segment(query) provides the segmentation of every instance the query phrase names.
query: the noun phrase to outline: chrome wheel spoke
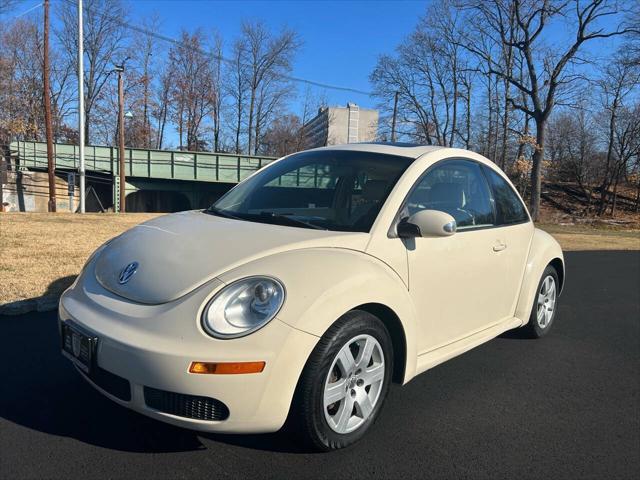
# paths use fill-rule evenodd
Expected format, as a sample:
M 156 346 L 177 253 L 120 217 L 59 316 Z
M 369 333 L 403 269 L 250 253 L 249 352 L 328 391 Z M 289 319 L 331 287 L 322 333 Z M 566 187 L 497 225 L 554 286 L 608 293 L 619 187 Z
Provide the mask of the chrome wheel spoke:
M 349 421 L 352 415 L 353 407 L 353 400 L 348 396 L 347 396 L 341 406 L 336 416 L 335 424 L 337 432 L 342 432 L 346 431 Z
M 371 359 L 374 348 L 377 342 L 371 338 L 367 338 L 364 345 L 361 349 L 361 351 L 358 356 L 358 359 L 356 363 L 356 366 L 363 369 L 367 367 Z
M 370 400 L 368 395 L 364 395 L 363 397 L 355 401 L 356 409 L 358 414 L 361 418 L 366 419 L 371 413 L 373 409 L 373 405 Z
M 346 395 L 346 380 L 342 379 L 330 384 L 325 388 L 324 397 L 324 402 L 325 408 L 340 400 L 344 399 Z
M 343 374 L 347 375 L 352 372 L 355 367 L 355 360 L 348 345 L 347 348 L 343 348 L 338 355 L 338 362 L 340 365 Z
M 364 380 L 364 385 L 366 386 L 374 384 L 379 381 L 380 381 L 384 378 L 385 368 L 383 364 L 377 364 L 368 369 L 363 372 L 361 376 Z

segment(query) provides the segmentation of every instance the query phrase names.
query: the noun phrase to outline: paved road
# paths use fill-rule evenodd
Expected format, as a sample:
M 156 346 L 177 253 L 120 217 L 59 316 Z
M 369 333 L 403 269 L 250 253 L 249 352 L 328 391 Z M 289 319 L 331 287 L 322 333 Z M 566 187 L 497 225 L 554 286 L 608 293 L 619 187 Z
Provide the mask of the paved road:
M 401 388 L 393 389 L 381 417 L 368 437 L 353 448 L 329 454 L 304 453 L 288 435 L 238 436 L 205 436 L 159 423 L 115 405 L 86 385 L 58 353 L 55 314 L 39 314 L 26 317 L 0 318 L 2 345 L 0 349 L 0 478 L 37 477 L 119 477 L 296 478 L 300 477 L 357 478 L 640 478 L 640 253 L 589 253 L 567 254 L 569 278 L 553 334 L 540 342 L 503 336 L 428 372 Z

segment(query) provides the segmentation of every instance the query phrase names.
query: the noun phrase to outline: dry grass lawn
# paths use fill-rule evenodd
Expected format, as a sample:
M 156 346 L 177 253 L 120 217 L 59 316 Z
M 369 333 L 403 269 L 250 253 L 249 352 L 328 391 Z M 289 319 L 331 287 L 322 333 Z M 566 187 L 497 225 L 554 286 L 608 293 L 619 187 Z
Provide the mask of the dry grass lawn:
M 83 216 L 66 213 L 51 214 L 23 213 L 0 213 L 0 305 L 17 300 L 33 298 L 48 294 L 58 295 L 71 283 L 92 251 L 108 239 L 141 222 L 154 217 L 159 214 L 87 214 Z M 584 226 L 541 225 L 541 227 L 556 237 L 565 250 L 640 250 L 640 231 L 600 229 Z
M 158 214 L 87 214 L 83 216 L 67 213 L 48 214 L 44 213 L 1 213 L 0 218 L 0 305 L 12 301 L 33 298 L 48 294 L 58 294 L 68 287 L 79 272 L 88 256 L 101 244 L 125 230 Z
M 537 226 L 546 231 L 555 237 L 565 251 L 606 250 L 640 250 L 640 230 L 632 229 L 611 228 L 606 226 L 596 227 L 585 225 L 557 225 L 541 224 Z

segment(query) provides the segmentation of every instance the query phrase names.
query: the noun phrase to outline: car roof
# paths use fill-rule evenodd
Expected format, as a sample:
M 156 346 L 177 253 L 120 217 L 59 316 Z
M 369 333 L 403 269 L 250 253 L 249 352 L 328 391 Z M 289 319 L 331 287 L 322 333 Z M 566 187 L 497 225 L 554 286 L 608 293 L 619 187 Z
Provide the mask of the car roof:
M 396 142 L 395 143 L 387 142 L 363 142 L 359 143 L 354 143 L 321 147 L 313 150 L 319 151 L 324 150 L 355 151 L 359 151 L 372 152 L 391 155 L 403 156 L 415 159 L 425 154 L 441 149 L 445 147 Z

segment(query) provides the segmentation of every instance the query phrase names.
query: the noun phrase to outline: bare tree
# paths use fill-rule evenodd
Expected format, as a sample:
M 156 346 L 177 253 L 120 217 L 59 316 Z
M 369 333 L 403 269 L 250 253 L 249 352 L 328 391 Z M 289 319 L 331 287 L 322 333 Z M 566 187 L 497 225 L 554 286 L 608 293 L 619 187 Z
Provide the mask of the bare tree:
M 469 72 L 463 49 L 454 41 L 461 27 L 458 11 L 450 1 L 443 0 L 432 5 L 412 33 L 398 48 L 395 56 L 384 55 L 380 57 L 370 78 L 377 96 L 383 99 L 381 106 L 383 117 L 389 119 L 389 109 L 398 94 L 399 133 L 421 142 L 453 147 L 463 137 L 459 129 L 459 101 L 466 95 L 470 99 L 471 86 Z M 466 119 L 470 128 L 470 114 Z
M 587 205 L 584 213 L 587 214 L 591 211 L 594 188 L 600 176 L 602 155 L 598 148 L 599 142 L 595 120 L 584 105 L 580 108 L 562 112 L 551 120 L 549 131 L 548 154 L 555 175 L 558 181 L 575 182 L 586 199 Z
M 196 151 L 203 149 L 204 139 L 202 130 L 203 122 L 213 111 L 215 102 L 214 77 L 214 70 L 212 56 L 206 53 L 203 48 L 206 41 L 203 32 L 199 30 L 192 34 L 183 30 L 180 43 L 173 46 L 169 52 L 173 83 L 172 97 L 178 105 L 174 113 L 178 125 L 180 141 L 180 147 Z M 186 146 L 183 142 L 183 137 L 186 133 Z
M 489 66 L 489 73 L 504 79 L 512 86 L 527 95 L 531 106 L 524 105 L 519 100 L 510 97 L 509 102 L 513 108 L 517 109 L 532 117 L 536 126 L 536 145 L 531 173 L 531 187 L 530 210 L 533 218 L 537 219 L 540 201 L 542 162 L 545 152 L 545 138 L 547 123 L 563 89 L 577 78 L 569 68 L 578 60 L 577 55 L 587 41 L 621 35 L 632 31 L 631 27 L 620 26 L 610 31 L 598 25 L 598 20 L 617 14 L 614 3 L 606 0 L 592 0 L 587 2 L 539 0 L 500 0 L 482 1 L 472 0 L 464 5 L 477 17 L 476 25 L 480 33 L 496 40 L 497 46 L 513 48 L 514 54 L 522 56 L 528 75 L 525 82 L 509 71 L 498 61 L 493 48 L 483 49 L 474 35 L 468 35 L 459 43 Z M 550 22 L 556 18 L 569 19 L 575 27 L 575 34 L 572 40 L 561 50 L 547 48 L 544 41 Z M 510 18 L 515 18 L 515 22 L 510 22 Z
M 169 110 L 169 106 L 172 84 L 172 76 L 170 70 L 166 64 L 164 64 L 163 69 L 160 73 L 158 84 L 154 92 L 154 99 L 155 107 L 151 114 L 156 121 L 156 134 L 155 149 L 162 149 L 164 144 L 164 136 L 168 118 Z
M 232 98 L 233 119 L 234 150 L 237 154 L 242 152 L 241 137 L 244 120 L 244 116 L 246 109 L 248 82 L 248 76 L 247 67 L 242 63 L 247 48 L 246 43 L 243 39 L 237 39 L 233 46 L 233 58 L 227 76 L 232 79 L 227 88 L 227 94 Z
M 101 98 L 102 91 L 115 63 L 121 62 L 125 55 L 125 49 L 126 31 L 122 23 L 128 16 L 121 0 L 84 0 L 84 51 L 86 59 L 85 64 L 85 140 L 87 144 L 91 143 L 93 112 Z M 77 10 L 75 2 L 61 2 L 59 15 L 61 22 L 61 28 L 57 30 L 57 36 L 65 51 L 70 62 L 77 68 Z
M 42 36 L 40 26 L 31 20 L 27 19 L 19 19 L 0 34 L 0 58 L 6 72 L 1 81 L 5 84 L 0 95 L 0 122 L 8 137 L 29 140 L 42 140 L 44 131 L 44 120 L 42 104 Z
M 133 68 L 129 67 L 130 72 L 128 77 L 131 78 L 133 84 L 131 90 L 128 95 L 130 108 L 135 108 L 134 118 L 136 126 L 139 131 L 136 134 L 136 139 L 133 146 L 145 148 L 152 148 L 154 135 L 151 120 L 152 113 L 155 108 L 153 94 L 153 81 L 157 76 L 160 47 L 155 37 L 139 32 L 135 32 L 129 51 L 129 55 L 132 60 Z M 156 15 L 152 15 L 143 21 L 143 28 L 152 31 L 157 31 L 160 27 L 160 21 Z M 131 93 L 135 94 L 134 102 L 131 102 Z
M 226 94 L 227 90 L 224 87 L 224 81 L 222 64 L 223 62 L 223 41 L 221 36 L 216 33 L 213 38 L 211 66 L 212 80 L 212 96 L 211 115 L 213 123 L 213 150 L 218 152 L 221 148 L 222 120 Z
M 273 109 L 275 105 L 284 97 L 283 91 L 289 89 L 288 81 L 285 76 L 291 71 L 293 58 L 300 45 L 297 35 L 292 30 L 284 29 L 277 35 L 273 35 L 262 22 L 251 23 L 245 22 L 242 26 L 242 37 L 241 44 L 243 48 L 238 49 L 240 62 L 246 70 L 249 93 L 248 103 L 247 148 L 249 153 L 257 153 L 260 130 L 264 127 L 265 112 Z M 257 114 L 258 108 L 262 111 Z
M 630 168 L 633 164 L 633 159 L 637 159 L 640 154 L 640 102 L 633 107 L 629 108 L 625 107 L 620 111 L 614 134 L 614 146 L 615 156 L 617 161 L 615 167 L 610 215 L 614 216 L 616 210 L 618 198 L 618 190 L 619 184 L 622 178 L 627 178 Z
M 298 115 L 288 114 L 280 116 L 272 121 L 269 125 L 262 138 L 259 151 L 261 154 L 281 157 L 297 151 L 300 139 L 299 133 L 302 129 L 303 123 Z
M 638 87 L 640 80 L 640 66 L 635 64 L 626 53 L 620 51 L 605 68 L 603 77 L 598 83 L 602 92 L 603 104 L 607 119 L 607 152 L 600 189 L 599 214 L 603 214 L 609 201 L 609 189 L 614 183 L 617 190 L 618 177 L 622 172 L 621 158 L 616 158 L 616 145 L 619 145 L 617 135 L 619 133 L 617 124 L 620 110 L 624 108 L 624 103 L 627 96 Z M 625 138 L 623 144 L 628 143 Z

